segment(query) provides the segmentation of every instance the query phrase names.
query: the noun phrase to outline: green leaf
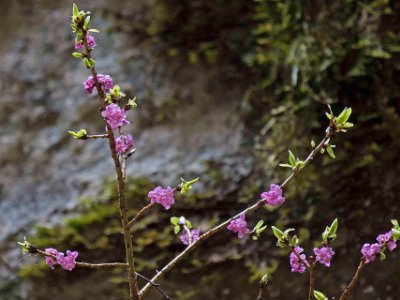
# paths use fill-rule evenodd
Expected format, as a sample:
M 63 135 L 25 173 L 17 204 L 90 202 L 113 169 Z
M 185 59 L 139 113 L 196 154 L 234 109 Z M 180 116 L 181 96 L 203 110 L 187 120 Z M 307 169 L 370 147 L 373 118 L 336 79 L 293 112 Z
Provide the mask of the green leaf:
M 315 289 L 313 293 L 315 298 L 315 299 L 320 300 L 328 300 L 328 298 L 321 292 L 316 290 Z
M 391 222 L 395 229 L 396 229 L 400 228 L 398 221 L 396 219 L 392 219 Z
M 69 134 L 73 136 L 73 138 L 77 139 L 81 139 L 85 137 L 86 137 L 87 133 L 86 129 L 81 129 L 78 131 L 68 131 Z
M 26 239 L 24 236 L 24 242 L 17 242 L 17 244 L 21 246 L 22 251 L 24 254 L 29 253 L 30 253 L 31 245 Z
M 342 112 L 337 118 L 336 121 L 338 124 L 342 124 L 346 123 L 350 116 L 352 112 L 352 109 L 350 108 L 345 108 Z
M 97 29 L 92 29 L 94 28 L 90 29 L 89 28 L 88 32 L 98 33 L 101 32 Z
M 73 52 L 72 55 L 73 56 L 77 58 L 83 58 L 83 54 L 79 52 Z
M 72 15 L 75 16 L 77 16 L 79 14 L 79 10 L 76 4 L 74 2 L 73 4 Z
M 90 28 L 90 16 L 87 16 L 85 19 L 83 27 L 86 31 L 87 30 Z
M 290 246 L 294 247 L 298 245 L 299 241 L 298 237 L 297 237 L 295 234 L 292 238 L 290 245 Z
M 180 232 L 181 228 L 179 225 L 178 226 L 174 226 L 174 233 L 177 234 Z
M 312 140 L 311 143 L 311 147 L 314 148 L 315 148 L 316 144 L 314 140 Z
M 332 223 L 330 227 L 329 234 L 332 235 L 336 234 L 338 227 L 338 219 L 336 218 Z
M 190 221 L 188 220 L 186 220 L 186 225 L 190 230 L 192 227 L 192 225 Z
M 292 169 L 292 166 L 288 164 L 279 164 L 279 166 L 284 168 L 288 168 Z
M 171 216 L 170 221 L 173 225 L 179 225 L 179 218 L 177 217 L 172 217 Z
M 273 233 L 278 240 L 280 240 L 282 237 L 284 233 L 279 229 L 274 226 L 272 226 Z
M 258 222 L 254 228 L 254 230 L 256 230 L 260 228 L 264 223 L 264 222 L 265 221 L 262 220 L 258 221 Z
M 386 256 L 382 250 L 380 253 L 380 260 L 382 261 L 386 259 Z
M 255 234 L 254 236 L 252 236 L 253 241 L 254 240 L 258 240 L 258 238 Z
M 327 152 L 331 158 L 335 159 L 335 154 L 332 148 L 328 145 L 326 149 L 327 151 Z
M 199 179 L 199 177 L 196 178 L 190 181 L 186 181 L 185 179 L 181 178 L 181 185 L 180 183 L 181 193 L 182 195 L 187 194 L 190 189 L 192 189 L 192 185 L 198 181 Z
M 393 238 L 396 242 L 399 238 L 400 240 L 400 230 L 393 228 L 392 231 Z
M 266 230 L 267 226 L 266 224 L 265 226 L 261 227 L 256 230 L 256 234 L 259 236 L 262 232 Z
M 288 157 L 290 165 L 293 167 L 295 167 L 296 163 L 296 161 L 295 157 L 291 151 L 292 150 L 288 150 L 289 154 L 289 157 Z

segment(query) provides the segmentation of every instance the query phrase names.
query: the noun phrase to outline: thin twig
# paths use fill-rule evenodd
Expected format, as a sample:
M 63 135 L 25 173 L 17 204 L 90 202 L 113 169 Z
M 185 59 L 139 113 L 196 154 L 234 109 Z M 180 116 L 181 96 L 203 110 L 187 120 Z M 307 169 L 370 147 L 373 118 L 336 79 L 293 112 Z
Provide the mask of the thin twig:
M 146 277 L 138 273 L 137 272 L 137 276 L 142 279 L 149 283 L 157 289 L 165 298 L 169 300 L 174 300 L 159 286 L 161 285 L 152 281 Z
M 80 262 L 76 262 L 76 266 L 79 267 L 93 269 L 113 268 L 118 267 L 127 268 L 129 264 L 119 262 L 107 263 L 94 263 Z M 34 254 L 38 254 L 46 257 L 50 257 L 56 259 L 58 258 L 55 255 L 48 253 L 40 249 L 30 246 L 29 251 L 30 249 L 30 253 Z
M 129 229 L 132 227 L 132 226 L 141 216 L 155 205 L 155 203 L 151 203 L 143 207 L 128 223 L 124 226 Z
M 350 292 L 354 287 L 358 280 L 362 271 L 366 264 L 364 260 L 365 259 L 361 259 L 355 274 L 352 279 L 348 286 L 345 289 L 340 297 L 340 299 L 338 300 L 346 300 Z
M 118 205 L 123 231 L 126 259 L 128 266 L 128 278 L 130 294 L 130 300 L 142 300 L 142 297 L 139 293 L 139 288 L 138 288 L 134 262 L 132 241 L 129 229 L 125 227 L 128 222 L 127 213 L 127 204 L 125 196 L 125 183 L 123 171 L 121 167 L 121 163 L 115 149 L 115 139 L 113 131 L 108 122 L 104 119 L 107 127 L 107 131 L 110 151 L 115 167 L 117 175 L 118 189 Z M 101 110 L 105 110 L 105 94 L 97 78 L 97 73 L 94 65 L 90 70 L 92 74 L 94 83 L 98 94 L 98 98 Z M 84 30 L 83 40 L 86 58 L 91 59 L 91 49 L 89 49 L 87 39 L 87 31 Z
M 309 278 L 309 291 L 308 300 L 313 300 L 314 296 L 313 297 L 315 283 L 315 279 L 314 270 L 315 266 L 314 262 L 313 257 L 310 257 L 309 260 L 310 267 L 308 268 Z
M 259 283 L 259 293 L 257 299 L 258 300 L 264 300 L 263 295 L 264 297 L 264 290 L 266 289 L 267 283 L 265 282 L 261 279 Z
M 199 246 L 203 241 L 209 238 L 226 227 L 231 221 L 237 218 L 242 214 L 246 214 L 254 211 L 265 204 L 265 200 L 261 199 L 251 206 L 245 209 L 239 213 L 206 232 L 200 236 L 198 240 L 194 242 L 186 248 L 178 255 L 174 258 L 158 272 L 153 276 L 152 281 L 156 281 L 160 278 L 175 266 L 179 262 L 189 254 L 193 250 Z M 319 152 L 320 154 L 320 150 L 325 147 L 330 137 L 332 137 L 334 133 L 334 128 L 330 125 L 326 130 L 326 134 L 322 141 L 313 149 L 304 162 L 303 168 L 298 168 L 294 170 L 290 175 L 281 185 L 282 188 L 286 186 Z M 152 284 L 146 284 L 140 291 L 140 295 L 144 295 L 148 291 Z
M 106 139 L 110 136 L 107 134 L 99 134 L 97 135 L 85 135 L 79 139 L 85 140 L 88 139 Z

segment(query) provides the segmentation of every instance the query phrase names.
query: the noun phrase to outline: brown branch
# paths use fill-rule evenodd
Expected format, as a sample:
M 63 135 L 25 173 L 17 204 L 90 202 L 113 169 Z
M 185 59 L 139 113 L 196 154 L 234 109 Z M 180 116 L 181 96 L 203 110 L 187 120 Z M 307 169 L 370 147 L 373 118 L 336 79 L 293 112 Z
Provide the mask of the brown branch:
M 80 262 L 76 262 L 76 267 L 86 268 L 93 269 L 116 268 L 127 268 L 130 266 L 126 263 L 117 262 L 109 263 L 94 263 Z M 169 300 L 173 300 L 160 286 L 160 284 L 155 283 L 143 275 L 139 273 L 136 272 L 137 277 L 138 277 L 144 280 L 152 285 L 157 288 L 162 295 L 167 299 Z M 29 252 L 33 254 L 37 254 L 41 255 L 45 257 L 50 257 L 54 259 L 57 259 L 56 255 L 51 254 L 46 252 L 31 245 L 29 247 Z
M 155 205 L 155 203 L 151 203 L 141 209 L 125 226 L 126 228 L 130 229 L 133 225 L 141 216 Z
M 348 286 L 345 289 L 340 297 L 340 299 L 338 300 L 343 300 L 347 299 L 348 296 L 351 291 L 354 287 L 358 280 L 361 274 L 361 272 L 365 266 L 366 264 L 364 260 L 365 259 L 361 259 L 358 267 L 355 274 L 352 279 Z
M 258 300 L 264 300 L 263 295 L 264 297 L 264 290 L 266 289 L 267 283 L 265 282 L 261 279 L 259 283 L 259 293 L 257 299 Z
M 94 263 L 80 262 L 76 262 L 76 266 L 79 267 L 93 269 L 113 268 L 118 267 L 127 268 L 129 264 L 119 262 L 107 263 Z M 50 257 L 56 259 L 58 258 L 55 255 L 48 253 L 40 249 L 30 246 L 29 251 L 30 249 L 30 253 L 34 254 L 38 254 L 46 257 Z
M 209 230 L 199 237 L 199 239 L 190 245 L 178 255 L 174 258 L 158 272 L 153 276 L 152 281 L 156 281 L 160 278 L 170 270 L 179 262 L 189 254 L 193 250 L 198 247 L 200 243 L 209 238 L 226 227 L 233 219 L 238 218 L 242 214 L 246 214 L 254 211 L 260 207 L 265 204 L 265 200 L 261 199 L 251 206 L 245 209 L 239 213 L 232 217 L 215 227 Z M 286 180 L 281 184 L 281 188 L 285 187 L 289 183 L 320 151 L 325 146 L 329 139 L 334 133 L 334 128 L 330 125 L 326 130 L 326 134 L 322 141 L 313 149 L 304 162 L 303 168 L 299 168 L 294 170 Z M 146 284 L 140 291 L 140 295 L 144 295 L 148 291 L 151 286 L 150 284 Z
M 314 270 L 315 266 L 314 261 L 312 255 L 309 259 L 309 263 L 310 267 L 308 268 L 309 278 L 309 291 L 308 300 L 312 300 L 314 299 L 313 292 L 314 294 L 315 280 Z
M 107 134 L 99 134 L 97 135 L 86 135 L 79 139 L 85 140 L 88 139 L 106 139 L 110 136 Z
M 128 265 L 128 278 L 130 294 L 130 300 L 142 300 L 142 297 L 139 293 L 139 291 L 135 269 L 132 242 L 130 232 L 126 225 L 128 223 L 127 212 L 127 204 L 125 196 L 125 184 L 124 175 L 121 167 L 121 163 L 115 150 L 115 139 L 113 131 L 111 127 L 104 118 L 107 127 L 107 131 L 110 151 L 115 167 L 117 175 L 118 189 L 118 206 L 120 214 L 121 223 L 123 230 L 126 257 L 126 261 Z M 97 78 L 97 73 L 94 65 L 90 70 L 92 74 L 96 89 L 98 94 L 98 98 L 101 110 L 105 110 L 105 94 Z M 91 59 L 91 49 L 89 49 L 87 41 L 87 31 L 84 30 L 83 40 L 86 58 Z

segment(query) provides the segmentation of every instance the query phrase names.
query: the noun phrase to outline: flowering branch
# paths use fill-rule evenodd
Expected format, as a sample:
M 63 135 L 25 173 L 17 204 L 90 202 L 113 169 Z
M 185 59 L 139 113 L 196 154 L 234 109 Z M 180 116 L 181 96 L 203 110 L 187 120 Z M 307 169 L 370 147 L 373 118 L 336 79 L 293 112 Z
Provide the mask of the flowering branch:
M 263 198 L 234 216 L 223 222 L 215 227 L 210 229 L 202 235 L 195 241 L 191 244 L 178 255 L 162 268 L 157 274 L 153 276 L 152 281 L 155 282 L 164 275 L 170 270 L 179 262 L 185 258 L 191 251 L 198 247 L 201 243 L 209 238 L 226 227 L 234 220 L 245 214 L 250 213 L 256 210 L 261 206 L 265 205 L 266 200 Z M 331 122 L 329 126 L 326 130 L 326 134 L 322 141 L 311 152 L 307 157 L 302 166 L 294 169 L 292 173 L 289 176 L 280 186 L 282 188 L 286 186 L 319 152 L 325 147 L 329 141 L 330 137 L 332 137 L 335 131 L 335 126 Z M 151 286 L 150 284 L 146 284 L 140 291 L 140 295 L 144 295 L 148 291 Z
M 76 48 L 83 49 L 83 53 L 75 52 L 74 56 L 81 58 L 93 76 L 90 81 L 85 83 L 85 88 L 91 93 L 95 86 L 98 96 L 98 100 L 104 121 L 106 125 L 110 151 L 114 164 L 117 176 L 118 188 L 118 205 L 123 232 L 125 248 L 126 258 L 128 266 L 128 278 L 130 290 L 130 300 L 141 300 L 142 298 L 139 294 L 134 262 L 132 242 L 130 232 L 126 225 L 128 223 L 127 212 L 127 204 L 125 196 L 125 179 L 122 167 L 126 165 L 126 155 L 121 155 L 121 163 L 116 148 L 116 142 L 113 129 L 119 128 L 124 124 L 130 124 L 123 118 L 119 118 L 116 123 L 114 118 L 107 119 L 108 113 L 115 115 L 115 112 L 120 113 L 119 107 L 111 104 L 106 107 L 106 97 L 105 90 L 110 90 L 112 87 L 112 79 L 107 75 L 98 76 L 95 66 L 95 61 L 92 57 L 91 53 L 95 45 L 94 39 L 89 35 L 90 19 L 90 13 L 79 11 L 75 3 L 73 6 L 72 27 L 77 36 Z M 120 142 L 126 146 L 128 136 L 120 136 Z M 102 82 L 98 81 L 101 77 Z

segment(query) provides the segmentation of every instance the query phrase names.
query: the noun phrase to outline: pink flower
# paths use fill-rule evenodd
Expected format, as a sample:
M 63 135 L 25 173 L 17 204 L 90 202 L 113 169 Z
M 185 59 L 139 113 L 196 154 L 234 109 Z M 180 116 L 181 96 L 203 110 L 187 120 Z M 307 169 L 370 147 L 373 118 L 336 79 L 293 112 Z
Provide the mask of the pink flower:
M 65 257 L 64 253 L 60 252 L 57 250 L 53 248 L 46 248 L 45 252 L 54 256 L 56 257 L 51 257 L 47 256 L 45 259 L 46 264 L 52 269 L 54 269 L 54 266 L 58 264 L 63 268 L 67 270 L 72 271 L 74 268 L 76 264 L 76 259 L 78 255 L 78 251 L 73 251 L 67 250 L 67 254 Z
M 130 124 L 130 122 L 126 119 L 126 115 L 125 110 L 121 109 L 117 104 L 113 103 L 111 104 L 106 106 L 105 110 L 102 113 L 103 118 L 105 118 L 112 129 L 115 129 L 122 126 L 126 124 Z
M 250 231 L 247 227 L 247 223 L 245 219 L 245 215 L 243 212 L 239 217 L 231 221 L 227 227 L 227 229 L 235 233 L 238 233 L 238 238 L 242 238 L 246 235 L 250 233 Z
M 108 75 L 99 74 L 98 76 L 97 74 L 97 79 L 100 85 L 101 85 L 105 92 L 107 92 L 113 87 L 113 83 L 112 78 Z M 89 94 L 92 94 L 94 87 L 95 89 L 95 84 L 93 76 L 89 76 L 83 84 L 84 86 L 85 91 Z
M 388 242 L 387 241 L 387 245 L 386 243 L 388 249 L 390 250 L 388 251 L 393 251 L 397 246 L 396 242 L 392 240 Z
M 379 236 L 375 239 L 381 244 L 384 244 L 388 242 L 390 239 L 391 241 L 392 236 L 392 232 L 391 231 L 387 232 L 388 233 L 377 235 Z
M 200 235 L 200 230 L 199 228 L 191 231 L 191 238 L 189 239 L 188 233 L 185 229 L 184 231 L 180 237 L 181 240 L 184 245 L 189 245 L 193 243 L 199 239 Z
M 91 33 L 87 33 L 87 40 L 88 48 L 90 49 L 94 49 L 96 46 L 97 45 L 94 38 L 89 34 Z M 75 44 L 75 49 L 82 49 L 84 48 L 84 44 L 82 40 L 80 41 L 76 41 Z
M 57 263 L 56 259 L 52 257 L 46 255 L 45 262 L 51 269 L 54 269 L 54 267 Z M 46 248 L 45 251 L 47 253 L 56 256 L 58 255 L 58 251 L 56 249 L 52 248 Z
M 61 267 L 65 269 L 66 270 L 72 271 L 75 268 L 76 264 L 76 258 L 77 258 L 79 254 L 77 251 L 73 251 L 67 250 L 66 255 L 65 257 L 63 253 L 59 253 L 57 256 L 57 263 L 61 265 Z
M 285 200 L 283 196 L 281 187 L 280 186 L 275 184 L 271 184 L 270 189 L 268 192 L 264 192 L 261 194 L 261 198 L 266 201 L 267 204 L 271 206 L 275 207 L 279 206 L 284 203 Z
M 300 254 L 303 252 L 303 248 L 296 246 L 293 250 L 290 255 L 290 258 L 291 272 L 303 273 L 306 269 L 306 265 L 303 262 L 303 261 L 309 266 L 308 262 L 307 262 L 305 254 Z M 301 260 L 299 259 L 298 255 L 300 256 Z M 296 254 L 297 252 L 297 256 Z
M 123 153 L 129 153 L 131 149 L 132 149 L 134 144 L 134 140 L 132 136 L 129 134 L 125 135 L 122 135 L 115 139 L 115 150 L 118 155 L 122 154 Z
M 373 244 L 364 244 L 361 250 L 364 260 L 365 258 L 365 263 L 368 263 L 374 261 L 376 257 L 376 253 L 377 255 L 381 250 L 381 245 L 377 243 Z
M 151 199 L 151 203 L 157 203 L 161 205 L 167 210 L 174 204 L 174 193 L 172 188 L 168 186 L 165 190 L 161 186 L 157 186 L 154 190 L 149 192 L 147 196 Z
M 331 260 L 334 254 L 335 254 L 332 248 L 330 247 L 324 246 L 320 248 L 314 248 L 314 253 L 316 257 L 316 261 L 317 261 L 324 265 L 328 267 L 330 267 Z

